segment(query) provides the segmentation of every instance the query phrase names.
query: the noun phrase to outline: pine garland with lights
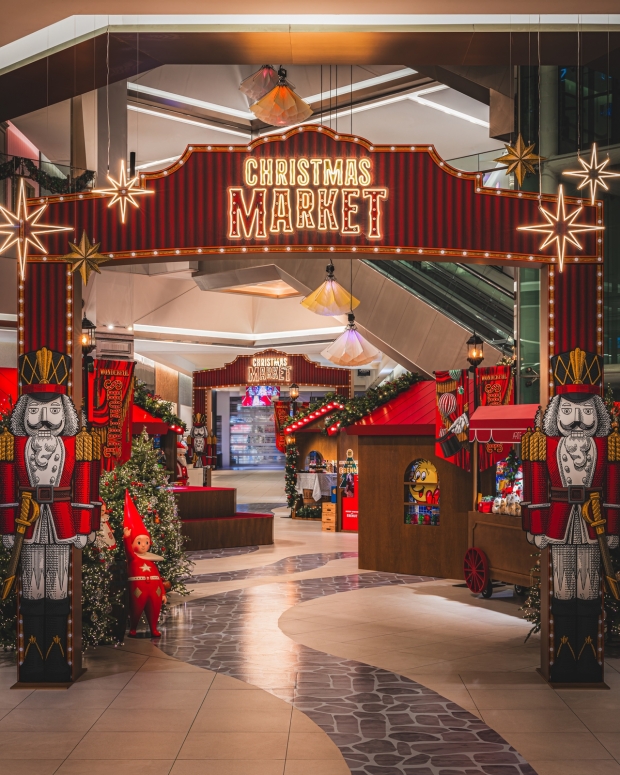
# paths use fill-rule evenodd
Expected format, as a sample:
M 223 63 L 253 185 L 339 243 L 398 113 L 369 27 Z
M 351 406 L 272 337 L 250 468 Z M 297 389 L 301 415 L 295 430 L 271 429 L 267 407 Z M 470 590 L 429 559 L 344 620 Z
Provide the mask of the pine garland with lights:
M 313 413 L 327 406 L 331 403 L 337 403 L 343 405 L 345 405 L 348 399 L 336 393 L 328 393 L 323 397 L 313 402 L 307 407 L 305 407 L 300 410 L 284 424 L 283 429 L 284 429 L 304 419 Z
M 371 388 L 362 396 L 352 398 L 344 401 L 344 409 L 334 411 L 330 418 L 330 425 L 339 424 L 339 427 L 346 427 L 353 424 L 422 380 L 421 376 L 416 373 L 405 372 L 396 379 L 385 383 L 375 388 Z
M 297 501 L 298 495 L 296 490 L 297 476 L 297 465 L 299 457 L 299 450 L 295 443 L 288 443 L 286 447 L 285 460 L 285 491 L 287 499 L 287 506 L 292 509 Z
M 185 422 L 172 411 L 172 402 L 166 401 L 159 396 L 152 393 L 148 390 L 146 383 L 139 379 L 135 379 L 134 388 L 134 403 L 152 415 L 164 421 L 166 424 L 180 428 L 185 432 L 187 428 Z
M 523 612 L 524 619 L 532 624 L 532 627 L 525 639 L 526 643 L 530 636 L 539 632 L 541 628 L 541 621 L 540 610 L 541 606 L 540 587 L 540 551 L 531 556 L 536 558 L 535 564 L 531 571 L 531 576 L 532 582 L 523 605 L 519 610 Z

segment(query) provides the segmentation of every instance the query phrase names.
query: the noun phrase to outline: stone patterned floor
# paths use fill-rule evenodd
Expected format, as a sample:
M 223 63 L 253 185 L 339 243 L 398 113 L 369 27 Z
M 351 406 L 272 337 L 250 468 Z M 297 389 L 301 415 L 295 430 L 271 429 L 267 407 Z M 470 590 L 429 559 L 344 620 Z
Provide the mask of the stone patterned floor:
M 231 591 L 186 602 L 172 609 L 164 625 L 160 646 L 165 653 L 189 663 L 248 682 L 290 702 L 320 726 L 338 746 L 354 775 L 537 775 L 530 765 L 504 740 L 477 717 L 416 682 L 389 671 L 322 653 L 291 640 L 278 627 L 279 616 L 293 605 L 335 593 L 378 586 L 421 583 L 432 579 L 371 572 L 344 576 L 283 582 Z M 302 558 L 289 558 L 296 568 Z
M 227 558 L 235 556 L 243 555 L 255 552 L 259 550 L 260 546 L 246 546 L 244 547 L 238 547 L 217 549 L 205 550 L 189 551 L 186 553 L 189 559 L 194 562 L 201 560 Z
M 188 583 L 212 583 L 226 581 L 236 581 L 251 578 L 278 576 L 284 576 L 316 569 L 333 560 L 359 557 L 357 552 L 334 552 L 330 553 L 319 553 L 291 556 L 270 564 L 253 568 L 193 575 L 189 577 Z M 191 559 L 195 560 L 204 558 L 192 556 Z

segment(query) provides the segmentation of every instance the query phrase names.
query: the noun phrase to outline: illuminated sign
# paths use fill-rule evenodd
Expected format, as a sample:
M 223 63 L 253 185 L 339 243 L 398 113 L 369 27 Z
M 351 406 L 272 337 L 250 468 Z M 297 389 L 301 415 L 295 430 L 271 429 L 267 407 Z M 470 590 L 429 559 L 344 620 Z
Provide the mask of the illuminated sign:
M 260 384 L 276 382 L 285 383 L 291 383 L 291 377 L 292 369 L 286 356 L 279 357 L 253 357 L 248 367 L 247 378 L 248 383 Z
M 372 187 L 373 171 L 371 158 L 339 157 L 261 158 L 247 157 L 243 167 L 244 186 L 228 187 L 228 238 L 233 239 L 251 238 L 266 239 L 273 234 L 292 234 L 298 231 L 313 231 L 337 233 L 342 236 L 364 235 L 369 239 L 382 239 L 383 204 L 388 198 L 388 189 L 384 187 Z

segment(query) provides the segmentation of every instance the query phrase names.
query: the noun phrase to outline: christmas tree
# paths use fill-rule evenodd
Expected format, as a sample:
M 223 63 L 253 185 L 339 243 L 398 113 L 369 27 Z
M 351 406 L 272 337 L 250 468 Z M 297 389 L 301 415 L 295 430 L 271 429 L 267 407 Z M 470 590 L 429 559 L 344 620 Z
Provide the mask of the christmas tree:
M 100 494 L 108 509 L 110 525 L 115 535 L 117 547 L 112 554 L 123 553 L 123 518 L 125 491 L 128 490 L 152 538 L 152 552 L 163 557 L 163 561 L 157 562 L 161 577 L 171 583 L 170 591 L 184 595 L 188 594 L 184 581 L 191 573 L 192 564 L 183 550 L 184 538 L 181 532 L 181 524 L 174 495 L 168 484 L 169 473 L 158 464 L 152 440 L 144 433 L 133 440 L 131 459 L 109 472 L 104 472 L 101 478 Z

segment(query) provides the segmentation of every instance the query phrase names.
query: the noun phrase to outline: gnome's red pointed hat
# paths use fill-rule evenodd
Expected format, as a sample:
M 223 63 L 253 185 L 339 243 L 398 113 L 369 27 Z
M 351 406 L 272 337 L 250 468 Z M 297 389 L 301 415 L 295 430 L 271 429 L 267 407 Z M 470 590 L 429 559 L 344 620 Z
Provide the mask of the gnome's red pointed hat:
M 151 541 L 150 533 L 146 528 L 142 519 L 130 495 L 129 490 L 126 490 L 125 495 L 123 525 L 124 541 L 127 552 L 133 552 L 132 544 L 136 537 L 143 535 L 147 535 Z

